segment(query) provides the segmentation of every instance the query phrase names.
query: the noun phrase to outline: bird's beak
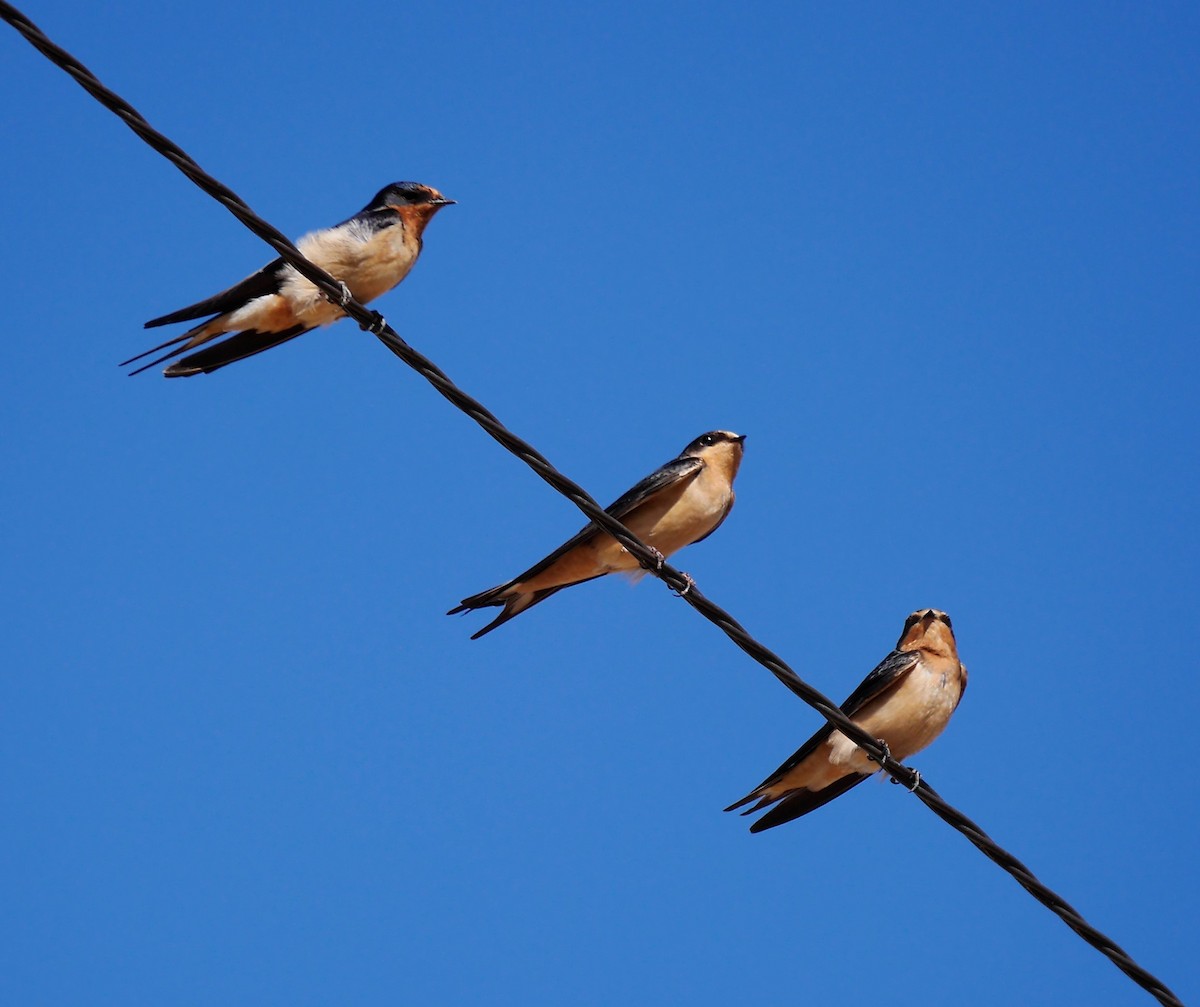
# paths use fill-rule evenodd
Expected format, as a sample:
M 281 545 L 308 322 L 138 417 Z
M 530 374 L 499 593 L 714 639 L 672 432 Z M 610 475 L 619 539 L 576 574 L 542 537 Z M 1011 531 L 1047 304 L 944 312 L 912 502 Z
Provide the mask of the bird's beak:
M 741 435 L 735 438 L 736 442 L 740 445 L 744 443 L 748 435 Z
M 445 198 L 440 198 L 429 201 L 434 205 L 440 206 L 449 205 L 454 205 L 457 201 Z

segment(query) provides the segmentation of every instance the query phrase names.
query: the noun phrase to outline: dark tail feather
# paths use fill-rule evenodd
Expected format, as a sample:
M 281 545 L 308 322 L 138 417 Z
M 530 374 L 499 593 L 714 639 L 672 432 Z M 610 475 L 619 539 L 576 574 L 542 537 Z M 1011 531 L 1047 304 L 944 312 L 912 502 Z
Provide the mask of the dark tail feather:
M 181 359 L 164 370 L 165 377 L 179 377 L 212 372 L 231 363 L 250 357 L 310 331 L 310 327 L 298 325 L 278 332 L 261 333 L 254 330 L 243 331 Z
M 129 376 L 135 376 L 159 364 L 176 357 L 187 351 L 188 347 L 184 346 L 173 350 L 159 357 L 152 360 L 138 368 L 129 372 Z
M 154 353 L 187 340 L 195 330 L 192 330 L 167 341 L 122 362 L 117 366 L 125 367 Z M 136 374 L 155 364 L 185 351 L 181 348 L 173 353 L 154 361 L 130 373 Z
M 201 301 L 144 323 L 145 329 L 220 314 L 234 310 L 259 297 L 278 293 L 283 273 L 289 268 L 282 258 L 278 258 L 231 287 Z
M 471 636 L 472 641 L 478 639 L 531 608 L 565 587 L 574 585 L 560 585 L 528 595 L 519 594 L 507 599 L 499 599 L 496 595 L 510 587 L 511 583 L 496 587 L 466 599 L 458 606 L 446 613 L 452 615 L 481 608 L 496 606 L 504 606 L 503 611 L 491 622 Z M 517 602 L 525 602 L 518 606 Z
M 511 611 L 506 608 L 493 620 L 482 629 L 472 634 L 470 639 L 475 640 L 479 639 L 513 618 L 523 610 Z
M 868 778 L 872 774 L 852 774 L 841 779 L 819 791 L 798 790 L 782 798 L 778 805 L 751 825 L 750 832 L 757 833 L 789 822 L 805 815 L 825 805 Z
M 446 615 L 454 615 L 486 607 L 505 605 L 505 599 L 499 597 L 500 594 L 512 587 L 514 582 L 510 581 L 463 599 L 459 605 L 448 611 Z
M 776 797 L 759 797 L 757 790 L 753 790 L 739 801 L 735 802 L 725 809 L 727 811 L 736 811 L 745 804 L 748 804 L 757 797 L 759 802 L 752 808 L 747 808 L 743 811 L 742 815 L 752 815 L 756 811 L 760 811 L 769 804 L 773 804 L 780 798 Z
M 758 794 L 757 789 L 738 801 L 723 809 L 724 812 L 730 812 L 738 809 L 755 799 Z M 772 803 L 772 800 L 763 796 L 755 806 L 742 813 L 743 815 L 752 813 L 760 808 Z
M 216 314 L 212 311 L 195 311 L 195 305 L 148 321 L 144 323 L 144 328 L 152 328 L 189 320 L 207 315 Z

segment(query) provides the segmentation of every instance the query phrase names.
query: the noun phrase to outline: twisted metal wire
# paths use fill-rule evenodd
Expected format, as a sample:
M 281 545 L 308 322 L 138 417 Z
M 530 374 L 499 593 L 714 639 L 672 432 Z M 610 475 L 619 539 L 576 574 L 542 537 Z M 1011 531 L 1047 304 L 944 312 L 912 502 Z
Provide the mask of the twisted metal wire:
M 982 828 L 949 804 L 916 771 L 893 759 L 880 743 L 852 722 L 832 701 L 799 677 L 781 658 L 750 635 L 740 623 L 701 592 L 690 578 L 668 563 L 608 513 L 585 490 L 554 467 L 539 451 L 506 428 L 485 406 L 457 387 L 441 369 L 401 338 L 379 315 L 352 298 L 340 282 L 304 257 L 284 234 L 256 215 L 235 192 L 205 172 L 187 153 L 151 126 L 128 102 L 106 87 L 76 58 L 50 40 L 27 16 L 4 0 L 0 0 L 0 16 L 17 30 L 26 40 L 117 116 L 149 146 L 172 162 L 186 177 L 217 201 L 365 329 L 376 335 L 390 351 L 426 379 L 446 399 L 587 516 L 590 520 L 619 541 L 647 572 L 660 579 L 746 653 L 863 750 L 895 782 L 914 792 L 931 811 L 961 834 L 1076 933 L 1166 1007 L 1184 1007 L 1176 995 L 1106 935 L 1089 924 L 1070 904 L 1036 878 L 1029 868 L 997 844 Z

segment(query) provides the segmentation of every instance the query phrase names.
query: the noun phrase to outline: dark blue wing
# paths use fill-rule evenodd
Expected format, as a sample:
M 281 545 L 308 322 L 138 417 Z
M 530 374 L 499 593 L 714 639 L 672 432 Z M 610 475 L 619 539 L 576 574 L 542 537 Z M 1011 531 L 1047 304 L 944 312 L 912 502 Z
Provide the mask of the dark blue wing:
M 774 807 L 750 826 L 750 833 L 757 833 L 797 819 L 823 806 L 869 778 L 869 774 L 851 774 L 819 791 L 812 791 L 801 789 L 785 795 Z
M 638 483 L 607 508 L 605 512 L 621 521 L 658 492 L 698 473 L 704 463 L 697 458 L 676 458 Z M 594 523 L 590 522 L 570 539 L 536 564 L 513 579 L 506 585 L 526 580 L 542 572 L 572 549 L 602 532 Z
M 642 504 L 659 492 L 686 479 L 694 477 L 703 467 L 704 463 L 698 458 L 682 456 L 669 462 L 638 483 L 607 508 L 605 512 L 620 520 L 626 518 Z M 465 599 L 447 614 L 456 614 L 463 611 L 504 603 L 498 597 L 514 584 L 527 580 L 544 571 L 569 551 L 603 532 L 593 523 L 589 522 L 583 529 L 533 566 L 509 581 Z
M 219 314 L 238 308 L 255 298 L 279 292 L 281 275 L 287 269 L 283 259 L 279 258 L 233 286 L 207 299 L 145 323 L 143 327 L 148 328 Z
M 841 705 L 842 712 L 851 717 L 869 702 L 878 697 L 898 682 L 900 678 L 912 669 L 919 659 L 919 653 L 910 651 L 893 651 L 871 671 L 855 690 Z
M 870 701 L 878 697 L 895 685 L 915 666 L 920 656 L 915 652 L 893 651 L 878 665 L 868 675 L 840 707 L 843 713 L 851 717 Z M 789 773 L 827 741 L 835 729 L 827 722 L 757 788 L 755 792 L 772 785 L 778 780 Z M 806 809 L 812 810 L 848 789 L 849 785 Z M 810 797 L 820 797 L 839 784 L 834 784 L 831 788 L 815 793 L 809 792 Z M 748 802 L 753 795 L 749 796 L 726 810 L 731 810 Z M 799 810 L 794 817 L 807 812 Z

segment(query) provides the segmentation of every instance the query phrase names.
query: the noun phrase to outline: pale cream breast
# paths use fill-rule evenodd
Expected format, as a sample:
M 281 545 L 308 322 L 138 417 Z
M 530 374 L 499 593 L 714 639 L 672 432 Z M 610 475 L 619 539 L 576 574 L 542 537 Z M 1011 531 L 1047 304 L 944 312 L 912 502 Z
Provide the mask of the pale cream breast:
M 304 235 L 296 244 L 302 254 L 335 278 L 346 283 L 355 299 L 363 303 L 368 303 L 399 284 L 412 269 L 420 250 L 420 243 L 402 223 L 372 233 L 363 225 L 357 224 Z M 286 324 L 273 324 L 271 331 L 299 323 L 311 327 L 331 324 L 345 315 L 340 307 L 327 300 L 314 285 L 291 267 L 287 267 L 280 286 L 280 295 L 290 312 L 291 320 Z
M 715 466 L 707 464 L 696 474 L 658 492 L 625 516 L 624 523 L 642 541 L 668 556 L 709 533 L 724 517 L 732 503 L 731 473 L 737 471 L 735 463 Z M 610 535 L 601 534 L 574 549 L 539 574 L 514 586 L 509 595 L 561 586 L 606 573 L 638 571 L 640 565 L 629 552 Z
M 893 758 L 902 761 L 924 749 L 940 735 L 947 725 L 961 697 L 962 681 L 957 662 L 921 660 L 904 678 L 899 685 L 868 705 L 851 719 L 869 735 L 886 742 Z M 826 742 L 806 760 L 765 791 L 777 796 L 802 787 L 817 791 L 852 773 L 874 773 L 880 767 L 840 731 L 834 731 Z
M 707 534 L 721 521 L 728 509 L 732 493 L 729 484 L 705 467 L 696 476 L 660 492 L 625 518 L 626 526 L 640 539 L 667 557 Z M 610 536 L 604 535 L 596 542 L 596 559 L 602 571 L 609 572 L 626 572 L 638 570 L 640 565 L 626 549 Z
M 371 234 L 363 234 L 364 227 L 353 228 L 338 245 L 333 266 L 341 270 L 341 277 L 350 287 L 356 298 L 365 303 L 394 288 L 409 274 L 420 252 L 420 239 L 402 222 Z
M 943 666 L 950 662 L 921 659 L 899 685 L 868 705 L 852 719 L 873 737 L 882 738 L 887 744 L 894 758 L 901 761 L 922 750 L 934 741 L 946 727 L 961 697 L 961 678 L 956 674 L 948 674 Z M 841 764 L 852 765 L 860 771 L 870 771 L 874 765 L 865 754 L 838 732 L 839 743 L 833 758 Z
M 732 489 L 730 481 L 720 472 L 706 465 L 696 477 L 689 481 L 679 494 L 656 514 L 647 514 L 644 531 L 632 528 L 645 541 L 667 556 L 706 535 L 723 519 L 732 502 Z

